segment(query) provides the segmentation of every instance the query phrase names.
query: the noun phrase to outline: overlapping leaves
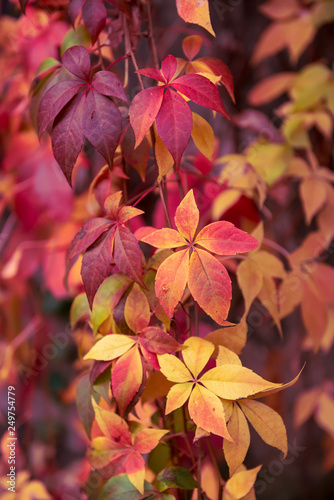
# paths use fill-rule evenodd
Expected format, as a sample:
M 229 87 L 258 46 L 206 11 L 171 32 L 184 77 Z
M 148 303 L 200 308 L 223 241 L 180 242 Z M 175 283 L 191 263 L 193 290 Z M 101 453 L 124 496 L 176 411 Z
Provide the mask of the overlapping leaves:
M 74 263 L 80 254 L 84 252 L 81 269 L 81 274 L 90 307 L 92 307 L 93 300 L 97 290 L 110 271 L 112 261 L 116 264 L 118 270 L 145 288 L 142 278 L 142 255 L 137 240 L 130 230 L 126 227 L 125 223 L 143 212 L 137 208 L 128 206 L 119 207 L 121 198 L 123 192 L 117 192 L 107 198 L 104 205 L 107 217 L 96 217 L 85 223 L 74 238 L 68 251 L 67 264 L 68 270 Z
M 58 82 L 46 91 L 40 102 L 38 111 L 37 124 L 39 136 L 52 124 L 51 136 L 53 153 L 69 183 L 71 184 L 72 170 L 86 138 L 103 157 L 111 167 L 114 153 L 118 145 L 121 132 L 121 115 L 112 98 L 116 98 L 127 101 L 122 85 L 117 76 L 109 71 L 98 71 L 92 76 L 89 52 L 83 46 L 73 46 L 66 51 L 62 58 L 62 63 L 68 72 L 68 79 Z
M 153 124 L 155 119 L 158 133 L 174 160 L 176 169 L 180 164 L 181 158 L 190 138 L 192 130 L 192 114 L 189 106 L 183 96 L 198 104 L 218 112 L 227 117 L 227 113 L 221 100 L 217 87 L 208 79 L 201 75 L 191 74 L 175 78 L 177 70 L 177 59 L 170 54 L 162 61 L 161 71 L 154 68 L 145 68 L 136 72 L 159 81 L 159 86 L 147 88 L 138 93 L 132 101 L 129 109 L 130 121 L 135 133 L 137 147 L 141 143 L 147 131 Z
M 195 236 L 199 220 L 199 212 L 191 189 L 182 201 L 177 209 L 175 216 L 175 224 L 178 230 L 167 228 L 155 231 L 141 240 L 158 248 L 177 248 L 181 249 L 167 258 L 160 266 L 157 273 L 155 287 L 156 294 L 167 316 L 172 317 L 176 306 L 181 299 L 187 282 L 191 293 L 197 302 L 217 323 L 222 324 L 228 315 L 231 298 L 231 284 L 225 266 L 212 256 L 211 252 L 220 255 L 232 255 L 253 250 L 258 244 L 255 238 L 225 221 L 212 223 L 205 227 Z

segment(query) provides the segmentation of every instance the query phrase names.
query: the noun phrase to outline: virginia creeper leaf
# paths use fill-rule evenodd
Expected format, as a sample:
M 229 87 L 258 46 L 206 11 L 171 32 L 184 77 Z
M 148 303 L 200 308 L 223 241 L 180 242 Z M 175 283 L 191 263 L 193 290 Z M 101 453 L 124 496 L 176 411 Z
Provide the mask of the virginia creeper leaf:
M 92 40 L 92 44 L 94 45 L 100 33 L 105 26 L 106 21 L 107 13 L 106 9 L 102 0 L 86 0 L 82 7 L 82 18 Z
M 198 53 L 202 45 L 203 41 L 202 37 L 197 35 L 192 35 L 183 39 L 182 44 L 182 48 L 185 55 L 188 59 L 190 62 Z
M 104 158 L 109 165 L 112 166 L 113 155 L 118 145 L 121 132 L 121 115 L 116 105 L 107 97 L 98 93 L 92 89 L 88 94 L 86 98 L 85 108 L 83 118 L 83 132 L 85 136 L 94 147 Z
M 148 301 L 144 293 L 136 283 L 135 283 L 133 287 L 126 300 L 124 313 L 125 319 L 127 323 L 131 330 L 138 333 L 148 326 L 150 319 L 150 309 Z
M 125 335 L 117 334 L 108 334 L 96 343 L 84 357 L 84 359 L 92 359 L 106 361 L 115 359 L 121 356 L 127 352 L 136 342 L 130 337 Z
M 136 238 L 126 227 L 118 226 L 115 232 L 115 240 L 114 261 L 121 272 L 129 277 L 145 289 L 146 287 L 142 280 L 142 255 Z
M 226 440 L 223 441 L 223 447 L 225 458 L 229 467 L 230 472 L 230 476 L 232 476 L 243 462 L 246 456 L 250 443 L 250 434 L 247 420 L 237 404 L 233 404 L 233 413 L 227 425 L 228 430 L 234 442 Z
M 181 18 L 186 22 L 197 24 L 201 26 L 211 33 L 214 37 L 215 34 L 212 28 L 209 11 L 209 5 L 208 0 L 176 0 L 176 4 L 178 13 Z
M 286 428 L 280 415 L 272 409 L 266 405 L 257 401 L 251 400 L 242 400 L 240 402 L 241 408 L 247 418 L 261 438 L 268 444 L 277 448 L 283 452 L 285 459 L 288 449 Z
M 88 51 L 82 46 L 75 45 L 66 50 L 62 57 L 62 62 L 66 69 L 79 78 L 84 80 L 88 80 L 90 73 L 91 65 L 90 61 L 90 57 Z
M 185 287 L 188 279 L 189 261 L 189 251 L 186 249 L 175 253 L 166 259 L 160 266 L 157 273 L 155 285 L 156 294 L 159 301 L 168 317 L 172 317 L 174 313 L 174 310 L 178 303 L 182 298 Z
M 224 266 L 208 252 L 196 248 L 192 254 L 190 259 L 189 274 L 189 288 L 191 293 L 196 301 L 202 309 L 214 319 L 218 324 L 222 324 L 228 315 L 232 292 L 230 279 Z
M 137 452 L 144 454 L 148 453 L 157 446 L 162 437 L 163 437 L 170 431 L 166 430 L 144 428 L 135 435 L 134 440 L 134 446 Z
M 113 73 L 108 71 L 102 70 L 94 74 L 92 81 L 92 85 L 95 90 L 101 94 L 106 96 L 115 97 L 127 102 L 127 97 L 125 93 L 122 85 L 117 75 Z
M 160 109 L 163 98 L 163 87 L 149 87 L 151 88 L 145 89 L 136 95 L 132 101 L 129 110 L 130 122 L 135 134 L 136 141 L 134 146 L 137 147 L 144 137 L 147 131 L 153 123 Z
M 254 237 L 243 231 L 235 227 L 233 224 L 226 221 L 221 221 L 212 223 L 204 227 L 196 237 L 196 242 L 209 251 L 221 255 L 233 255 L 246 252 L 253 250 L 258 246 L 258 242 Z
M 143 370 L 142 361 L 137 347 L 134 346 L 117 360 L 112 371 L 111 383 L 113 396 L 116 400 L 120 414 L 123 418 L 125 412 L 139 390 L 143 377 Z
M 180 383 L 173 386 L 169 391 L 167 397 L 166 407 L 165 411 L 166 415 L 179 408 L 183 406 L 188 399 L 191 393 L 194 383 L 192 382 L 188 382 L 184 383 Z
M 93 218 L 88 221 L 82 226 L 80 230 L 75 236 L 71 243 L 69 248 L 67 258 L 69 262 L 73 261 L 75 259 L 98 239 L 101 234 L 107 230 L 111 225 L 110 220 L 103 218 Z
M 186 490 L 191 490 L 199 486 L 188 469 L 181 467 L 172 466 L 164 469 L 158 474 L 157 479 L 159 487 L 159 491 L 163 491 L 169 488 L 180 488 Z
M 179 205 L 176 210 L 175 217 L 175 223 L 177 228 L 181 235 L 189 241 L 193 240 L 198 225 L 199 219 L 199 211 L 196 204 L 193 192 L 193 190 L 190 190 L 183 199 Z
M 262 466 L 261 465 L 253 469 L 247 470 L 242 470 L 234 474 L 226 483 L 224 487 L 223 496 L 223 500 L 240 500 L 245 497 L 250 491 L 255 483 L 256 477 L 258 473 Z
M 165 354 L 158 357 L 160 366 L 161 367 L 161 371 L 166 377 L 169 381 L 179 383 L 183 383 L 188 382 L 193 380 L 193 377 L 190 372 L 182 361 L 181 361 L 175 356 L 169 354 Z
M 156 117 L 156 124 L 158 133 L 162 140 L 174 159 L 176 169 L 178 169 L 184 151 L 190 139 L 192 127 L 192 113 L 186 101 L 179 95 L 173 91 L 167 88 L 163 96 L 161 107 L 157 116 Z
M 171 81 L 176 71 L 177 65 L 176 58 L 172 55 L 167 55 L 162 62 L 161 67 L 161 72 L 165 78 L 167 82 Z
M 158 248 L 175 248 L 187 245 L 187 242 L 181 234 L 173 229 L 163 228 L 164 229 L 157 230 L 142 238 L 141 241 L 142 241 Z
M 184 342 L 184 344 L 187 348 L 182 351 L 182 355 L 185 363 L 195 378 L 197 378 L 199 374 L 203 369 L 209 360 L 214 351 L 215 348 L 213 344 L 201 338 L 191 337 Z
M 149 351 L 156 354 L 162 354 L 174 352 L 178 351 L 182 348 L 180 344 L 170 335 L 165 332 L 159 328 L 155 327 L 146 327 L 142 332 L 139 338 L 140 344 L 144 348 Z
M 207 431 L 223 437 L 228 440 L 232 440 L 227 429 L 226 424 L 224 410 L 223 406 L 219 398 L 209 390 L 198 384 L 194 388 L 190 396 L 188 406 L 190 416 L 196 425 Z

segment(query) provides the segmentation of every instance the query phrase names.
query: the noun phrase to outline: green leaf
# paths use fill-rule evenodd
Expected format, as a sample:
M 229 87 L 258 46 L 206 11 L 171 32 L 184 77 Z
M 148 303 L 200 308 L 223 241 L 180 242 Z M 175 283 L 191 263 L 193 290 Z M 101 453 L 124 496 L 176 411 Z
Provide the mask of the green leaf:
M 84 25 L 80 25 L 75 28 L 71 28 L 67 33 L 64 38 L 61 45 L 60 52 L 62 56 L 66 50 L 71 47 L 76 45 L 83 46 L 87 48 L 91 45 L 91 39 L 87 29 Z
M 143 498 L 143 496 L 131 482 L 126 474 L 121 474 L 111 478 L 107 482 L 103 487 L 98 499 L 99 500 L 139 500 Z M 144 493 L 148 494 L 155 490 L 154 489 L 153 486 L 146 481 L 144 483 Z
M 198 486 L 198 483 L 194 479 L 191 473 L 187 469 L 180 467 L 172 466 L 174 467 L 169 467 L 160 472 L 157 477 L 159 490 L 162 491 L 173 487 L 180 488 L 186 490 L 192 490 Z

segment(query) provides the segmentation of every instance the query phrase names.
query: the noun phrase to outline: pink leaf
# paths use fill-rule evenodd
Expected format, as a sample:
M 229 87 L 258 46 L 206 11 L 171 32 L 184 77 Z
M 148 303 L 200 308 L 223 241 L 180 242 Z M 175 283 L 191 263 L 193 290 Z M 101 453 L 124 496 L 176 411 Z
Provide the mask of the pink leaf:
M 106 21 L 107 13 L 106 9 L 102 0 L 86 0 L 82 8 L 82 18 L 92 40 L 92 44 L 95 43 L 100 33 L 103 29 L 105 25 Z
M 114 259 L 115 263 L 121 272 L 131 278 L 141 286 L 145 288 L 146 287 L 142 280 L 142 256 L 137 239 L 135 237 L 126 227 L 118 226 L 115 233 L 114 254 Z
M 68 7 L 68 13 L 73 26 L 74 24 L 76 19 L 79 14 L 80 11 L 84 2 L 84 0 L 70 0 Z
M 93 77 L 92 81 L 92 85 L 96 91 L 103 95 L 115 97 L 120 99 L 127 102 L 127 97 L 125 93 L 121 83 L 119 79 L 115 74 L 108 71 L 98 71 Z
M 88 249 L 85 253 L 82 261 L 81 274 L 90 308 L 92 308 L 94 298 L 97 290 L 109 273 L 112 256 L 112 241 L 114 232 L 110 231 L 97 245 Z
M 233 255 L 246 252 L 253 250 L 258 247 L 258 242 L 254 237 L 243 231 L 235 227 L 232 223 L 224 221 L 212 223 L 204 227 L 197 236 L 195 242 L 199 244 L 206 249 L 219 255 Z
M 84 80 L 88 80 L 90 72 L 91 67 L 90 58 L 88 51 L 82 46 L 73 46 L 66 50 L 62 57 L 62 62 L 66 69 L 73 74 L 78 77 Z
M 82 130 L 82 117 L 85 100 L 85 96 L 82 94 L 75 97 L 58 115 L 55 120 L 51 135 L 53 153 L 55 158 L 60 166 L 70 186 L 72 186 L 72 172 L 75 164 L 84 142 L 84 136 Z
M 85 136 L 94 147 L 105 159 L 110 166 L 112 165 L 113 156 L 119 142 L 121 131 L 121 116 L 117 107 L 112 100 L 93 90 L 87 95 L 83 119 L 83 132 Z
M 134 98 L 131 103 L 129 110 L 130 122 L 135 134 L 136 141 L 134 146 L 137 147 L 143 139 L 147 131 L 153 123 L 161 107 L 163 96 L 163 87 L 151 87 L 140 92 Z
M 176 79 L 172 84 L 174 88 L 196 103 L 200 105 L 216 111 L 228 118 L 228 115 L 222 102 L 217 87 L 208 79 L 201 75 L 193 74 L 187 74 L 189 75 L 184 75 Z
M 157 131 L 162 140 L 174 159 L 176 169 L 178 169 L 184 151 L 189 141 L 192 129 L 192 113 L 186 101 L 175 92 L 168 88 L 163 96 L 161 108 L 156 118 Z
M 171 81 L 176 71 L 177 67 L 177 63 L 176 58 L 172 55 L 168 55 L 162 62 L 161 67 L 162 73 L 166 79 L 167 83 Z
M 201 57 L 195 61 L 203 63 L 210 68 L 211 71 L 217 76 L 221 76 L 220 82 L 225 86 L 234 103 L 235 102 L 234 93 L 234 86 L 233 77 L 229 68 L 224 62 L 217 58 L 213 57 Z
M 39 106 L 37 118 L 37 125 L 39 136 L 40 137 L 49 125 L 66 105 L 76 94 L 85 87 L 85 84 L 75 81 L 71 81 L 67 80 L 67 81 L 58 82 L 49 89 L 43 96 Z
M 93 218 L 84 224 L 78 233 L 74 237 L 68 250 L 67 257 L 68 263 L 75 259 L 98 239 L 100 235 L 108 229 L 109 229 L 112 224 L 109 219 L 101 218 Z

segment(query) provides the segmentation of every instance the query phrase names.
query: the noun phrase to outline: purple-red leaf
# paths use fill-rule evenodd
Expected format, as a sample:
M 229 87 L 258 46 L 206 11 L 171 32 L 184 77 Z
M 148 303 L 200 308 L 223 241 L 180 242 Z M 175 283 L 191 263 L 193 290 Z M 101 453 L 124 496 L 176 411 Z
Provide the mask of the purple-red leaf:
M 157 131 L 162 140 L 174 159 L 176 169 L 178 169 L 184 151 L 190 139 L 192 128 L 192 113 L 186 101 L 179 95 L 175 92 L 167 88 L 163 98 L 161 108 L 156 118 Z
M 61 168 L 70 186 L 72 186 L 72 172 L 75 164 L 84 142 L 84 136 L 82 130 L 82 116 L 85 100 L 85 96 L 82 94 L 72 99 L 68 104 L 58 115 L 55 120 L 51 135 L 53 152 L 54 156 Z
M 159 328 L 155 327 L 146 327 L 142 332 L 139 338 L 140 343 L 146 350 L 156 354 L 162 354 L 171 353 L 177 351 L 181 349 L 181 345 L 170 335 L 165 332 Z
M 82 46 L 72 46 L 63 54 L 62 58 L 62 62 L 66 69 L 73 74 L 78 77 L 84 80 L 88 80 L 90 72 L 91 67 L 90 58 L 88 51 Z
M 83 257 L 81 270 L 81 274 L 90 308 L 92 308 L 94 297 L 100 285 L 109 274 L 112 255 L 112 241 L 114 232 L 110 231 L 107 235 L 103 236 L 102 240 L 97 244 L 86 251 Z
M 39 136 L 40 137 L 49 125 L 66 105 L 80 90 L 84 88 L 85 84 L 79 82 L 74 80 L 68 80 L 59 82 L 52 86 L 43 96 L 39 106 L 37 118 L 37 124 Z
M 120 271 L 121 272 L 131 278 L 141 286 L 145 288 L 146 287 L 142 280 L 142 256 L 137 239 L 135 237 L 125 226 L 118 226 L 115 233 L 114 248 L 114 261 Z
M 176 79 L 172 84 L 175 89 L 183 94 L 194 102 L 200 105 L 216 111 L 228 118 L 228 115 L 222 102 L 217 87 L 208 79 L 201 75 L 193 74 L 187 74 Z
M 166 79 L 167 83 L 171 81 L 176 71 L 177 67 L 177 63 L 176 59 L 173 55 L 169 55 L 162 61 L 161 68 L 162 73 Z
M 116 74 L 104 70 L 96 73 L 92 80 L 92 85 L 97 92 L 106 96 L 110 96 L 118 98 L 124 101 L 127 101 L 127 97 L 120 81 Z
M 119 142 L 121 131 L 121 116 L 117 107 L 112 100 L 104 96 L 93 90 L 91 90 L 87 95 L 83 119 L 83 132 L 85 136 L 94 147 L 105 159 L 111 167 L 114 154 Z
M 101 234 L 107 230 L 112 224 L 108 219 L 102 218 L 93 218 L 84 224 L 78 233 L 77 233 L 72 241 L 67 254 L 67 260 L 69 263 L 76 259 L 79 255 L 83 252 L 97 240 Z
M 70 0 L 68 7 L 68 14 L 72 23 L 73 27 L 75 22 L 75 21 L 81 9 L 84 2 L 84 0 Z
M 105 26 L 106 21 L 107 13 L 106 9 L 102 0 L 86 0 L 82 8 L 82 18 L 92 40 L 92 44 L 95 43 L 100 33 Z
M 131 103 L 129 110 L 130 122 L 135 134 L 136 141 L 135 144 L 135 148 L 141 143 L 147 131 L 153 123 L 161 107 L 163 97 L 164 87 L 151 87 L 138 93 L 134 98 Z

